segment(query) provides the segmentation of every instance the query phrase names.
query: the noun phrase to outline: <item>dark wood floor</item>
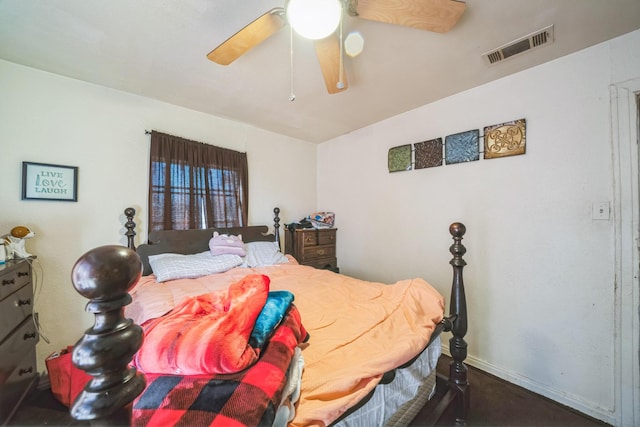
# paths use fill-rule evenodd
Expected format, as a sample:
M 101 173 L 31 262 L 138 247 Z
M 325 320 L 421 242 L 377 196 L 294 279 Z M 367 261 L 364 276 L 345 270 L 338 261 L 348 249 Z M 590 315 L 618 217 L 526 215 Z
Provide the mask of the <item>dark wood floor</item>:
M 603 427 L 608 425 L 581 414 L 547 399 L 471 367 L 469 367 L 469 379 L 471 386 L 471 405 L 468 425 L 488 427 L 492 426 L 571 427 Z M 34 392 L 20 408 L 8 426 L 32 426 L 36 425 L 63 426 L 84 426 L 89 424 L 76 421 L 69 416 L 68 410 L 54 399 L 49 390 Z M 450 359 L 443 356 L 438 366 L 438 372 L 447 373 Z M 425 414 L 420 414 L 413 423 L 412 427 L 420 427 Z M 451 421 L 445 417 L 441 424 L 447 426 Z
M 610 424 L 594 419 L 548 399 L 472 367 L 468 367 L 468 377 L 471 388 L 470 413 L 467 422 L 468 426 L 496 427 L 501 426 L 554 427 L 604 427 Z M 451 359 L 443 355 L 440 359 L 438 365 L 438 373 L 448 374 L 449 366 Z M 453 414 L 449 414 L 437 425 L 453 425 Z M 426 414 L 419 414 L 411 425 L 413 427 L 421 427 L 421 419 L 426 419 Z

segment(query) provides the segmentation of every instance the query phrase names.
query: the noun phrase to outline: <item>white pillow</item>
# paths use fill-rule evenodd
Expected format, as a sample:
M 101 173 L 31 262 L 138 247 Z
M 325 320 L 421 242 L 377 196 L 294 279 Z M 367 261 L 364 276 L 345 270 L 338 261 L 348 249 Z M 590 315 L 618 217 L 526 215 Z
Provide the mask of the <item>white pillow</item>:
M 239 265 L 243 262 L 242 258 L 238 255 L 228 254 L 213 256 L 209 250 L 201 253 L 189 255 L 170 253 L 149 256 L 149 263 L 158 282 L 184 278 L 194 278 L 206 275 L 224 272 Z
M 260 242 L 253 242 L 245 243 L 245 250 L 247 254 L 243 264 L 244 267 L 258 267 L 275 265 L 289 262 L 285 255 L 281 253 L 277 242 L 258 241 Z

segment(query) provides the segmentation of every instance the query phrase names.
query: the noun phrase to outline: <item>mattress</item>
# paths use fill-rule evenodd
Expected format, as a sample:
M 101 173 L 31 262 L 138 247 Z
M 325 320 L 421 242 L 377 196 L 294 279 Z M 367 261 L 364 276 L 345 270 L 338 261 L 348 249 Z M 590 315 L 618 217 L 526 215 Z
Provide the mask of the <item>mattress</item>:
M 376 387 L 372 396 L 364 405 L 333 425 L 335 427 L 358 427 L 391 426 L 395 427 L 406 426 L 410 423 L 433 395 L 435 391 L 437 362 L 441 352 L 441 340 L 438 336 L 423 353 L 410 365 L 396 370 L 395 378 L 389 384 L 380 384 Z

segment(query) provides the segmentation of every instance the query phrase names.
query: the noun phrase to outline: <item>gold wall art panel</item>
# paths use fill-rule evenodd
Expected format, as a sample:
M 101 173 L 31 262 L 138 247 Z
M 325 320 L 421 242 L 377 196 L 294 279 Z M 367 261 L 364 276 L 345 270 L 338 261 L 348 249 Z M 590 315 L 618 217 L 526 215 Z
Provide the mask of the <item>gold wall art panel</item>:
M 517 120 L 496 125 L 488 126 L 484 128 L 484 158 L 488 159 L 525 154 L 526 148 L 526 119 Z

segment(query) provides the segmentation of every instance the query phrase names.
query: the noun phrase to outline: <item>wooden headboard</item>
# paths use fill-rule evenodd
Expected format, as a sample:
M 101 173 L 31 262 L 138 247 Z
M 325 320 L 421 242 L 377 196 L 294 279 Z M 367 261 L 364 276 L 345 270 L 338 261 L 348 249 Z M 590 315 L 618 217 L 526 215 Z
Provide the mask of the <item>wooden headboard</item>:
M 143 276 L 153 273 L 149 264 L 149 256 L 164 253 L 193 254 L 203 252 L 209 249 L 208 243 L 215 231 L 222 234 L 242 235 L 243 242 L 268 241 L 276 241 L 280 247 L 279 226 L 280 219 L 279 214 L 280 210 L 277 206 L 274 210 L 274 233 L 269 233 L 269 227 L 265 225 L 240 227 L 181 230 L 165 230 L 150 232 L 147 244 L 141 244 L 136 248 L 134 244 L 135 229 L 136 223 L 132 220 L 136 212 L 134 208 L 127 208 L 124 212 L 127 219 L 125 225 L 128 241 L 127 246 L 137 252 L 143 264 Z

